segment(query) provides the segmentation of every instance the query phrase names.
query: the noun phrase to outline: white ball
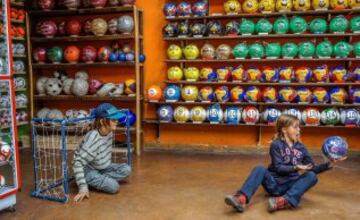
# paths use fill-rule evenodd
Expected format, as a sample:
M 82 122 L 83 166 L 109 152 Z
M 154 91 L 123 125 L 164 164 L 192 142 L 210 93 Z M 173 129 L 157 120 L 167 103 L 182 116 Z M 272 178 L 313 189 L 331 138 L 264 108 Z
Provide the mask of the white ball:
M 28 102 L 28 99 L 26 95 L 24 94 L 18 94 L 20 95 L 16 95 L 16 103 L 17 107 L 23 107 L 27 106 Z
M 46 118 L 50 111 L 50 109 L 45 107 L 46 108 L 43 108 L 37 112 L 37 118 Z
M 74 81 L 74 79 L 70 78 L 69 78 L 65 80 L 63 84 L 63 91 L 66 95 L 70 95 L 72 94 L 71 89 L 72 85 Z
M 82 70 L 77 72 L 76 71 L 75 78 L 75 79 L 82 78 L 80 79 L 88 80 L 89 78 L 88 73 L 86 71 Z
M 204 108 L 200 106 L 195 106 L 197 107 L 193 107 L 190 112 L 190 117 L 193 122 L 197 123 L 201 123 L 205 121 L 207 117 L 207 113 L 205 109 Z
M 108 96 L 110 92 L 114 90 L 116 87 L 117 86 L 113 83 L 107 83 L 103 85 L 96 93 L 97 96 L 103 97 Z
M 50 111 L 47 116 L 47 118 L 52 119 L 63 119 L 64 117 L 63 113 L 59 110 L 57 109 L 54 109 L 50 110 Z
M 10 105 L 10 97 L 5 95 L 6 96 L 0 96 L 0 108 L 8 108 Z
M 84 78 L 76 78 L 72 84 L 71 89 L 72 93 L 76 96 L 84 96 L 88 94 L 89 86 L 89 85 L 88 81 L 83 79 Z
M 11 152 L 11 148 L 9 144 L 5 142 L 1 141 L 0 142 L 0 162 L 1 160 L 6 161 L 10 156 Z
M 61 94 L 62 88 L 63 87 L 62 83 L 59 79 L 55 78 L 49 78 L 46 82 L 45 86 L 46 92 L 48 95 L 52 96 L 56 96 L 60 94 Z
M 37 91 L 39 95 L 45 95 L 46 93 L 46 87 L 45 89 L 46 81 L 49 79 L 46 77 L 41 77 L 37 80 L 36 87 Z

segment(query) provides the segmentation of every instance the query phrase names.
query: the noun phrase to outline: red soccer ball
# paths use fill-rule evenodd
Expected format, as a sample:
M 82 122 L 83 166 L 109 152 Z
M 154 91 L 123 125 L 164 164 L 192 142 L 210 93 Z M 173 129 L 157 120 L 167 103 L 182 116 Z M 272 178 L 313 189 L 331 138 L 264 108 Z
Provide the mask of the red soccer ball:
M 135 0 L 120 0 L 120 3 L 123 5 L 134 5 L 135 4 Z
M 89 2 L 92 7 L 98 8 L 102 8 L 106 5 L 107 1 L 108 0 L 90 0 Z
M 97 51 L 95 47 L 91 46 L 84 46 L 86 47 L 82 48 L 81 55 L 81 60 L 86 63 L 91 63 L 96 61 L 97 53 Z
M 46 57 L 46 48 L 40 47 L 38 47 L 34 49 L 33 54 L 33 58 L 36 62 L 41 63 L 45 63 L 47 55 Z
M 41 10 L 48 11 L 54 8 L 55 6 L 55 1 L 53 0 L 38 0 L 37 3 L 38 6 Z
M 90 80 L 89 90 L 89 94 L 92 95 L 94 95 L 102 86 L 103 84 L 104 83 L 99 80 L 97 80 L 93 79 L 95 80 Z
M 54 37 L 56 34 L 58 30 L 57 26 L 55 22 L 51 20 L 45 20 L 47 21 L 38 22 L 41 23 L 37 25 L 37 29 L 38 33 L 48 38 Z
M 81 23 L 77 20 L 73 19 L 75 20 L 71 20 L 67 22 L 66 21 L 66 25 L 65 29 L 67 34 L 71 36 L 78 36 L 81 32 Z

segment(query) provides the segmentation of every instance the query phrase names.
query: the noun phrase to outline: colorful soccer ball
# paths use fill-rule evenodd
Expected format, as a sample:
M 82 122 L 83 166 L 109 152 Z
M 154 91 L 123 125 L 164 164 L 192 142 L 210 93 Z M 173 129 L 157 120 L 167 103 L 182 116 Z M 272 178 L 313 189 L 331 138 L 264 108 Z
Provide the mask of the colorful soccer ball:
M 335 87 L 331 89 L 329 93 L 331 103 L 345 103 L 348 97 L 348 95 L 345 89 L 343 88 Z
M 353 103 L 360 103 L 360 88 L 354 88 L 350 90 L 350 99 L 352 102 Z
M 348 152 L 348 145 L 346 141 L 344 139 L 339 136 L 333 136 L 328 138 L 323 142 L 322 149 L 322 153 L 330 160 L 338 160 L 346 157 Z
M 300 87 L 302 88 L 297 89 L 296 93 L 297 95 L 295 99 L 296 102 L 301 103 L 310 103 L 312 101 L 313 97 L 311 90 L 305 87 Z
M 262 12 L 274 12 L 275 10 L 275 0 L 260 0 L 259 5 L 259 11 Z
M 95 61 L 96 61 L 97 55 L 97 51 L 95 47 L 91 46 L 86 46 L 82 48 L 81 53 L 81 60 L 86 63 L 91 63 Z
M 207 109 L 207 118 L 210 123 L 218 123 L 222 122 L 224 114 L 222 108 L 221 110 L 221 106 L 219 104 L 215 104 L 211 106 Z
M 264 18 L 262 18 L 258 20 L 255 26 L 255 29 L 256 33 L 261 34 L 269 34 L 272 30 L 273 26 L 271 22 L 268 20 Z
M 296 11 L 308 11 L 311 7 L 311 0 L 294 0 L 293 3 L 293 7 L 295 10 Z
M 209 36 L 217 36 L 222 35 L 223 31 L 222 25 L 221 25 L 220 21 L 211 21 L 207 23 L 208 32 Z
M 173 66 L 169 68 L 167 72 L 168 79 L 172 81 L 177 81 L 182 79 L 183 77 L 183 72 L 181 68 L 177 66 Z
M 175 121 L 179 123 L 183 123 L 187 122 L 190 118 L 190 113 L 188 109 L 184 106 L 179 106 L 174 109 L 174 117 Z
M 174 111 L 173 113 L 173 108 L 169 105 L 163 105 L 158 108 L 157 114 L 158 116 L 158 120 L 162 122 L 171 122 L 173 119 Z
M 263 121 L 267 123 L 275 123 L 277 119 L 281 114 L 281 111 L 275 108 L 271 107 L 269 108 L 267 108 L 262 114 L 262 121 Z
M 260 69 L 259 69 L 256 67 L 249 67 L 251 68 L 247 69 L 245 73 L 248 79 L 248 81 L 253 82 L 259 82 L 261 78 L 262 73 L 261 73 Z
M 177 15 L 182 16 L 190 16 L 192 13 L 192 11 L 190 3 L 184 2 L 182 2 L 177 5 Z
M 226 81 L 230 81 L 231 79 L 231 75 L 230 68 L 224 67 L 217 69 L 218 80 L 223 82 Z
M 295 117 L 300 121 L 301 121 L 302 115 L 302 114 L 298 109 L 294 108 L 288 108 L 290 109 L 286 109 L 281 113 L 284 114 L 291 115 Z
M 161 99 L 162 95 L 162 91 L 161 87 L 157 86 L 158 85 L 154 85 L 150 87 L 149 88 L 147 92 L 149 101 L 159 101 Z
M 281 89 L 280 88 L 279 95 L 279 101 L 282 102 L 293 102 L 295 99 L 297 95 L 295 90 L 291 87 L 285 87 Z
M 282 45 L 282 50 L 281 48 L 282 56 L 282 57 L 287 59 L 296 57 L 298 53 L 298 46 L 296 44 L 292 43 L 286 43 Z
M 97 56 L 98 61 L 102 62 L 106 62 L 108 61 L 110 56 L 112 52 L 111 48 L 107 46 L 103 46 L 98 49 Z
M 355 33 L 359 33 L 360 31 L 360 16 L 354 16 L 350 21 L 350 27 L 351 31 Z
M 352 45 L 347 42 L 343 41 L 339 41 L 341 42 L 337 42 L 334 46 L 334 53 L 336 57 L 345 58 L 349 56 L 353 48 L 352 49 Z
M 281 67 L 279 70 L 279 81 L 282 82 L 291 82 L 294 77 L 294 74 L 293 67 Z
M 301 83 L 308 82 L 312 79 L 312 70 L 310 68 L 306 67 L 300 67 L 295 70 L 295 79 L 296 81 Z
M 348 0 L 348 4 L 350 8 L 355 9 L 356 9 L 360 8 L 360 2 L 357 0 Z
M 199 79 L 200 73 L 198 68 L 196 67 L 188 67 L 184 69 L 185 80 L 186 79 L 188 81 L 197 81 Z
M 185 37 L 189 36 L 191 33 L 190 27 L 189 23 L 185 21 L 186 22 L 181 22 L 178 26 L 178 36 Z
M 199 92 L 197 87 L 196 86 L 188 85 L 184 87 L 183 87 L 181 91 L 181 95 L 182 99 L 188 102 L 193 102 L 197 100 L 199 95 Z
M 183 52 L 186 59 L 189 60 L 193 60 L 198 58 L 200 53 L 199 49 L 198 48 L 195 44 L 190 44 L 185 47 Z
M 259 5 L 258 0 L 245 0 L 243 3 L 242 8 L 245 13 L 256 13 L 258 11 L 259 7 Z
M 360 58 L 360 41 L 359 41 L 354 44 L 353 45 L 354 54 L 356 58 Z
M 118 32 L 122 33 L 123 34 L 131 34 L 133 32 L 134 28 L 134 20 L 132 16 L 125 15 L 118 18 L 117 27 Z
M 168 25 L 167 23 L 165 27 L 164 25 L 163 31 L 163 35 L 166 37 L 177 37 L 178 33 L 178 27 L 177 23 L 168 23 Z M 110 31 L 110 26 L 109 29 Z M 116 29 L 117 31 L 117 26 Z M 117 20 L 116 21 L 117 23 Z
M 239 14 L 237 13 L 241 12 L 241 5 L 238 0 L 227 0 L 224 4 L 224 9 L 227 15 L 228 14 Z
M 350 109 L 345 109 L 341 110 L 340 116 L 341 122 L 343 125 L 348 126 L 355 126 L 357 123 L 359 119 L 360 115 L 358 111 L 354 108 L 348 108 Z
M 72 63 L 77 63 L 79 61 L 80 55 L 80 49 L 78 47 L 74 46 L 69 46 L 65 48 L 64 54 L 64 58 L 67 62 Z
M 127 79 L 129 80 L 125 80 L 125 88 L 124 90 L 125 94 L 130 95 L 132 95 L 136 93 L 136 81 L 133 79 Z
M 275 88 L 273 87 L 267 87 L 265 88 L 264 88 L 262 92 L 262 96 L 263 102 L 268 103 L 276 103 L 278 100 L 278 94 Z
M 307 125 L 311 126 L 315 126 L 320 124 L 321 115 L 318 109 L 314 108 L 306 108 L 302 113 L 302 122 Z
M 230 92 L 231 96 L 231 101 L 234 102 L 242 102 L 244 100 L 245 92 L 243 88 L 239 86 L 236 86 L 232 88 Z
M 247 102 L 251 103 L 255 103 L 260 101 L 261 99 L 261 93 L 258 87 L 254 86 L 251 86 L 247 88 L 244 98 Z
M 314 69 L 313 70 L 313 78 L 315 82 L 327 82 L 329 78 L 329 71 L 327 66 L 325 65 L 321 66 L 319 66 Z
M 215 47 L 210 44 L 204 44 L 201 50 L 201 55 L 202 59 L 209 60 L 214 59 L 216 55 L 215 52 Z
M 91 31 L 94 35 L 98 36 L 102 36 L 106 33 L 108 28 L 106 20 L 105 20 L 101 18 L 97 18 L 91 21 Z
M 214 92 L 212 88 L 213 87 L 208 86 L 204 86 L 206 87 L 201 88 L 199 94 L 199 99 L 203 102 L 212 102 L 214 100 L 215 96 Z
M 281 45 L 278 43 L 267 43 L 265 47 L 265 55 L 267 59 L 275 59 L 280 57 L 281 53 Z
M 205 1 L 198 1 L 194 3 L 192 7 L 192 11 L 195 17 L 196 16 L 206 16 L 208 12 L 208 3 Z
M 360 81 L 360 66 L 356 67 L 353 69 L 353 70 L 352 74 L 355 81 L 355 82 L 359 83 Z
M 314 43 L 313 43 L 309 41 L 305 41 L 307 42 L 303 42 L 298 45 L 298 53 L 300 58 L 312 58 L 315 53 L 315 47 Z
M 229 101 L 230 97 L 230 93 L 228 87 L 226 86 L 221 86 L 217 88 L 216 87 L 215 94 L 216 100 L 219 102 L 225 102 Z
M 233 82 L 242 82 L 247 81 L 247 76 L 245 71 L 242 65 L 240 65 L 234 68 L 232 68 L 231 73 L 231 77 Z
M 203 81 L 207 81 L 211 82 L 212 81 L 216 81 L 217 79 L 217 74 L 212 68 L 208 67 L 203 67 L 200 72 L 200 80 Z
M 242 112 L 242 120 L 247 124 L 255 124 L 259 121 L 260 115 L 259 110 L 256 108 L 252 106 L 248 106 L 244 108 Z
M 207 116 L 207 113 L 205 109 L 201 106 L 196 106 L 192 108 L 190 112 L 190 117 L 193 123 L 202 123 L 206 120 Z
M 277 82 L 279 79 L 279 71 L 277 69 L 270 67 L 264 67 L 262 73 L 261 77 L 261 81 L 266 82 Z
M 166 87 L 164 91 L 164 97 L 166 101 L 173 102 L 179 101 L 181 94 L 181 90 L 178 86 L 174 85 L 170 85 Z
M 169 2 L 165 4 L 163 10 L 166 17 L 174 17 L 176 15 L 177 9 L 176 4 L 171 2 Z
M 313 94 L 313 102 L 316 103 L 328 103 L 330 99 L 330 97 L 328 93 L 325 89 L 321 87 L 318 87 L 314 89 Z
M 172 44 L 172 46 L 171 44 L 167 50 L 167 54 L 169 59 L 173 60 L 177 60 L 181 59 L 182 55 L 182 50 L 178 45 Z
M 237 107 L 229 106 L 231 107 L 227 107 L 224 114 L 225 115 L 224 118 L 225 122 L 227 122 L 227 124 L 238 124 L 240 122 L 241 118 L 241 109 Z
M 339 111 L 335 108 L 333 107 L 332 107 L 324 109 L 321 113 L 321 120 L 322 124 L 327 125 L 335 125 L 339 123 L 340 121 L 340 115 Z
M 225 29 L 225 35 L 230 36 L 234 36 L 238 35 L 240 31 L 239 28 L 239 23 L 236 21 L 231 21 L 227 23 L 226 22 Z
M 330 71 L 330 81 L 333 82 L 338 83 L 342 83 L 347 81 L 350 75 L 349 71 L 344 67 L 338 66 L 334 68 Z

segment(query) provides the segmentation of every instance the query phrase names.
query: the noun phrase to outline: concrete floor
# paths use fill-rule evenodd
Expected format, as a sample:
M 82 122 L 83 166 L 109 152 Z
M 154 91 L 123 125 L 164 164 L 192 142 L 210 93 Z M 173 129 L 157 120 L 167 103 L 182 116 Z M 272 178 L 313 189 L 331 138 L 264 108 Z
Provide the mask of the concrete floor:
M 268 220 L 275 219 L 307 220 L 360 219 L 360 159 L 353 159 L 344 162 L 331 171 L 320 175 L 318 184 L 305 195 L 299 208 L 295 210 L 280 211 L 272 214 L 267 214 L 267 197 L 263 189 L 259 190 L 244 213 L 237 213 L 224 204 L 224 196 L 237 190 L 250 171 L 255 165 L 268 163 L 268 157 L 262 156 L 196 155 L 184 154 L 146 153 L 135 161 L 133 174 L 127 183 L 123 184 L 119 193 L 115 195 L 108 195 L 96 192 L 91 192 L 89 200 L 76 204 L 72 201 L 67 204 L 62 204 L 29 197 L 33 184 L 32 164 L 29 152 L 21 152 L 23 186 L 22 190 L 18 195 L 17 211 L 15 213 L 1 212 L 0 219 L 8 220 L 15 219 L 100 219 L 169 220 L 236 219 L 264 219 Z M 76 187 L 72 184 L 71 200 L 76 192 Z

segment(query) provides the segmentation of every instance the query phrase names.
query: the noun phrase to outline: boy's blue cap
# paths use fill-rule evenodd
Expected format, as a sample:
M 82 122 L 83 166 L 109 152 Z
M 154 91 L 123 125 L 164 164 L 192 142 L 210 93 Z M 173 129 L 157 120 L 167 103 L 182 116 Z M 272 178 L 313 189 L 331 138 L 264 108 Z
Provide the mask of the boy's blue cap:
M 104 103 L 102 104 L 101 104 L 95 108 L 92 114 L 97 118 L 103 118 L 115 120 L 119 120 L 123 115 L 123 113 L 118 109 L 116 107 L 109 103 Z

